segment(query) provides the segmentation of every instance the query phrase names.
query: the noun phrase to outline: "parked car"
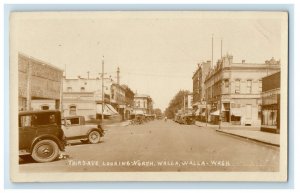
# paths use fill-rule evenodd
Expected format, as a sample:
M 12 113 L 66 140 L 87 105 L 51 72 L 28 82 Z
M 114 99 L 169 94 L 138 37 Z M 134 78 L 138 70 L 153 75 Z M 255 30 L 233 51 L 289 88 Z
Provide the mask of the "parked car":
M 182 123 L 185 124 L 190 125 L 195 123 L 195 116 L 193 115 L 186 115 L 182 117 Z
M 19 156 L 22 157 L 31 156 L 35 161 L 40 162 L 50 162 L 56 159 L 59 155 L 60 151 L 64 151 L 65 147 L 64 134 L 61 128 L 61 115 L 60 111 L 50 110 L 44 110 L 42 111 L 24 111 L 19 113 Z
M 85 120 L 84 116 L 71 116 L 69 117 L 64 117 L 62 120 L 62 128 L 64 132 L 67 141 L 68 140 L 72 140 L 79 139 L 83 142 L 85 143 L 89 142 L 90 143 L 95 144 L 100 142 L 100 138 L 104 136 L 104 132 L 103 128 L 99 125 L 85 124 Z

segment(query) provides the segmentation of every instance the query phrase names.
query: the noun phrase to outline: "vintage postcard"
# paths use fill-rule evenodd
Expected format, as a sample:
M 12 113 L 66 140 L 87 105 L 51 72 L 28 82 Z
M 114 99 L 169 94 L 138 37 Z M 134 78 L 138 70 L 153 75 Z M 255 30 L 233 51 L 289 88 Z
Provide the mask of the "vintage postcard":
M 288 144 L 287 104 L 288 72 L 288 12 L 258 12 L 167 11 L 115 11 L 83 12 L 12 12 L 10 16 L 10 173 L 12 182 L 127 181 L 286 181 L 288 164 L 287 160 Z

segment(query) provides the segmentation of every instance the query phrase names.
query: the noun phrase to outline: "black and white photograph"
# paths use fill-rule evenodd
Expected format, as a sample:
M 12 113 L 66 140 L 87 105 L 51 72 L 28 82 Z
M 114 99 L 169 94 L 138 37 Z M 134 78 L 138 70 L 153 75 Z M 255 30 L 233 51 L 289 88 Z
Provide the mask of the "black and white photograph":
M 12 181 L 19 182 L 100 181 L 272 181 L 285 182 L 287 178 L 288 111 L 287 107 L 288 99 L 288 12 L 246 11 L 97 11 L 93 12 L 71 11 L 69 12 L 11 12 L 10 18 L 10 169 Z

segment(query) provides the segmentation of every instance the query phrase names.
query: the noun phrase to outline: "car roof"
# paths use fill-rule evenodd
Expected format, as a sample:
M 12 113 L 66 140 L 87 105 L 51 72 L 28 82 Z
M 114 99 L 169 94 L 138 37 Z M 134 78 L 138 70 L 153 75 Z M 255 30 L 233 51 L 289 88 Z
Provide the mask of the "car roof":
M 57 113 L 61 111 L 57 110 L 33 110 L 31 111 L 20 111 L 19 114 L 20 115 L 34 114 L 49 113 Z

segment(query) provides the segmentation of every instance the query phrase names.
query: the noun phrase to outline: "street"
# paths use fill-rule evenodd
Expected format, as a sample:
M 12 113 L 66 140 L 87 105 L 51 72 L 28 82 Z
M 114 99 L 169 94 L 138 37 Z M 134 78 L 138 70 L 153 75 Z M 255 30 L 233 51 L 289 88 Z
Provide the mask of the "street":
M 20 161 L 20 172 L 118 172 L 124 171 L 128 172 L 141 171 L 242 171 L 279 171 L 279 148 L 231 136 L 217 132 L 213 128 L 205 127 L 200 127 L 193 125 L 181 125 L 171 120 L 166 121 L 162 120 L 155 120 L 140 125 L 118 126 L 108 126 L 104 129 L 107 131 L 99 144 L 83 144 L 78 141 L 72 141 L 70 146 L 66 146 L 65 157 L 56 161 L 47 163 L 36 163 L 32 161 Z

